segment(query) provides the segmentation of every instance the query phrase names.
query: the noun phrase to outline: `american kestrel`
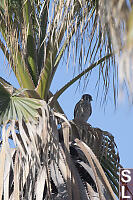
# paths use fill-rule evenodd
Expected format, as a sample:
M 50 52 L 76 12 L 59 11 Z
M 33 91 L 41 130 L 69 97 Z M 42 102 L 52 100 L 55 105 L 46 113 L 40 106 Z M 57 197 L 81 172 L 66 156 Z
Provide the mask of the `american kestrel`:
M 79 121 L 86 122 L 87 122 L 88 118 L 89 118 L 92 112 L 91 101 L 93 100 L 91 95 L 87 94 L 84 94 L 81 99 L 76 105 L 74 109 L 74 119 Z

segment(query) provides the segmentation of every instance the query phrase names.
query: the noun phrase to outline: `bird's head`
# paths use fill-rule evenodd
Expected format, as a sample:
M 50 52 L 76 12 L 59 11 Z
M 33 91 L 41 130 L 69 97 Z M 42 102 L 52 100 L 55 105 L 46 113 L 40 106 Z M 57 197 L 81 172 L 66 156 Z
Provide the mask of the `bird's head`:
M 91 95 L 87 94 L 84 94 L 81 99 L 85 101 L 87 101 L 91 102 L 93 100 Z

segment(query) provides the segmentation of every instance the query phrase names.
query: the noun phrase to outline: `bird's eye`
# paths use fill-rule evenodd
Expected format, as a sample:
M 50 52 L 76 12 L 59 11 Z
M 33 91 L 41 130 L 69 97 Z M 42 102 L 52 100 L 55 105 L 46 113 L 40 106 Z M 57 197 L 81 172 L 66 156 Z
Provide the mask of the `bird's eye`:
M 88 100 L 88 96 L 86 96 L 86 100 Z

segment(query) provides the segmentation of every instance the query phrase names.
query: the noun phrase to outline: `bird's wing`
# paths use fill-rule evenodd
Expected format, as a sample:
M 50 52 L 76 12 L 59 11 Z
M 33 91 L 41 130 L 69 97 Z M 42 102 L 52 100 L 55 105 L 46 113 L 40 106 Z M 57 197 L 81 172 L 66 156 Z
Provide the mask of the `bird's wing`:
M 80 101 L 75 105 L 74 112 L 74 119 L 76 117 L 76 113 L 80 103 Z
M 92 107 L 90 103 L 90 116 L 92 113 Z

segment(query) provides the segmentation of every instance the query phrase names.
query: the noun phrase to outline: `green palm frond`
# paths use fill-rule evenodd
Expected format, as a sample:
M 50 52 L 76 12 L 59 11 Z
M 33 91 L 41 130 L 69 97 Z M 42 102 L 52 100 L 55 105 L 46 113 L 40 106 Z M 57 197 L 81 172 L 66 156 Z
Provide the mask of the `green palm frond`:
M 98 1 L 84 1 L 82 2 L 78 0 L 61 2 L 63 1 L 38 1 L 33 3 L 33 1 L 18 1 L 14 0 L 8 2 L 6 1 L 0 6 L 5 9 L 0 11 L 0 20 L 1 26 L 0 30 L 3 37 L 1 40 L 0 45 L 10 64 L 16 76 L 21 87 L 34 90 L 35 88 L 41 98 L 47 100 L 49 89 L 56 71 L 63 56 L 67 59 L 67 63 L 69 64 L 71 52 L 74 52 L 73 59 L 73 63 L 76 63 L 80 72 L 84 70 L 83 66 L 88 62 L 92 64 L 105 55 L 112 53 L 112 47 L 109 34 L 101 31 L 101 23 L 98 16 Z M 110 67 L 112 58 L 110 57 L 108 61 L 99 65 L 100 70 L 99 71 L 102 77 L 105 88 L 108 88 Z M 85 79 L 88 83 L 89 78 L 87 74 Z M 114 90 L 118 82 L 114 81 Z M 114 67 L 114 73 L 116 72 L 116 68 Z M 116 80 L 115 74 L 113 79 Z M 104 76 L 104 68 L 106 73 Z M 115 65 L 115 62 L 111 64 Z M 116 93 L 114 93 L 114 94 L 116 98 Z
M 31 118 L 36 118 L 38 115 L 37 109 L 41 108 L 40 107 L 40 104 L 36 99 L 24 97 L 25 96 L 21 96 L 21 92 L 20 91 L 16 92 L 16 90 L 14 93 L 10 94 L 5 87 L 0 84 L 0 124 L 2 124 L 6 122 L 14 119 L 14 120 L 18 119 L 19 120 L 25 118 L 23 119 L 28 120 Z M 11 89 L 13 88 L 12 86 Z M 9 88 L 8 89 L 9 91 Z

